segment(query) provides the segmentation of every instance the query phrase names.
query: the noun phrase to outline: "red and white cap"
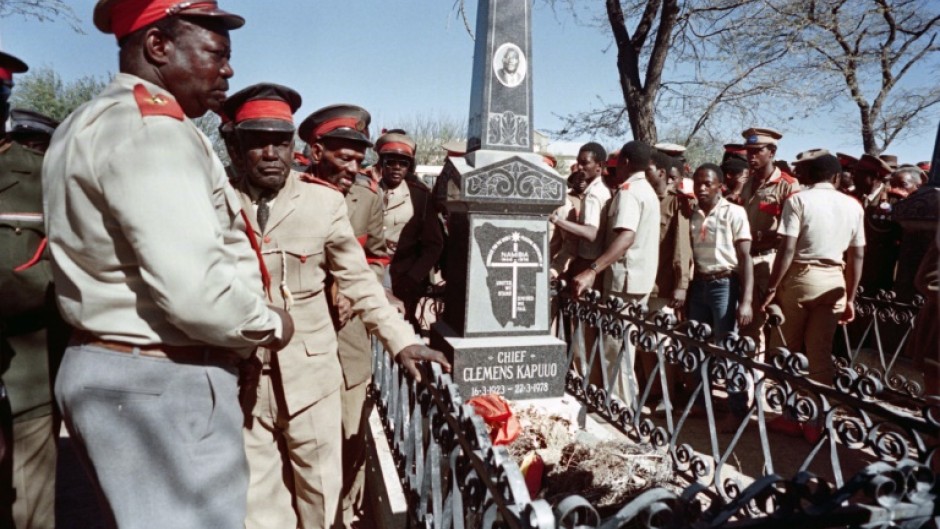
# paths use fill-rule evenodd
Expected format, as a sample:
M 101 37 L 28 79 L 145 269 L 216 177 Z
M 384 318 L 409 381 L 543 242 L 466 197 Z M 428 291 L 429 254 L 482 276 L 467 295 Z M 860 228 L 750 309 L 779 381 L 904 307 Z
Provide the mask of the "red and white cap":
M 93 22 L 101 32 L 113 34 L 119 39 L 159 21 L 172 16 L 209 18 L 219 20 L 227 30 L 241 28 L 245 22 L 244 18 L 220 9 L 216 1 L 142 0 L 99 0 L 94 9 Z

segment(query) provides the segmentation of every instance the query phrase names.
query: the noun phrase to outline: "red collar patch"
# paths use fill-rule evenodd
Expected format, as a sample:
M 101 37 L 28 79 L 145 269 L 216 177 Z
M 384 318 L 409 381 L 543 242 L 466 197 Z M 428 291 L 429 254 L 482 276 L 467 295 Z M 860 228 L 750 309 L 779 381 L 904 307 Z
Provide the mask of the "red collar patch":
M 315 176 L 308 173 L 303 173 L 300 178 L 304 182 L 316 184 L 324 186 L 328 188 L 336 191 L 342 193 L 340 189 L 333 184 L 325 180 Z
M 134 96 L 140 110 L 142 117 L 155 116 L 167 116 L 182 121 L 185 117 L 183 110 L 176 100 L 160 94 L 155 95 L 150 93 L 143 84 L 137 84 L 134 88 Z

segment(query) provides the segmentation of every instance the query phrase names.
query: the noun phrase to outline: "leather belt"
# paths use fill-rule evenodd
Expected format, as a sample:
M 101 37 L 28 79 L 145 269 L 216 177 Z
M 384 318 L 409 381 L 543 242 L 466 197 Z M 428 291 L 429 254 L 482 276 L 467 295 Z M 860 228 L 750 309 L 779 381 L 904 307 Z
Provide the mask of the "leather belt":
M 103 348 L 110 351 L 151 358 L 163 359 L 179 363 L 205 365 L 221 365 L 238 366 L 244 359 L 233 351 L 219 347 L 203 345 L 183 346 L 175 346 L 159 344 L 145 345 L 141 346 L 119 341 L 105 340 L 85 331 L 75 330 L 70 340 L 70 345 L 88 345 Z
M 753 257 L 765 256 L 776 252 L 778 248 L 770 248 L 762 250 L 757 250 L 751 249 L 750 255 Z
M 825 268 L 842 268 L 843 264 L 841 263 L 828 262 L 818 261 L 794 261 L 793 264 L 799 266 L 805 266 Z
M 702 281 L 714 281 L 730 277 L 734 274 L 734 270 L 726 270 L 722 271 L 709 274 L 705 273 L 696 273 L 693 278 L 693 280 Z

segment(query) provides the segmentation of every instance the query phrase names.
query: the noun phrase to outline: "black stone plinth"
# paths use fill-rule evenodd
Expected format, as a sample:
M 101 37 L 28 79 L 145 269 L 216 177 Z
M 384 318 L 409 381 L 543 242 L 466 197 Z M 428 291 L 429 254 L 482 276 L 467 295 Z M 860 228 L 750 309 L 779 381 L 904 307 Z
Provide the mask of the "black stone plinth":
M 431 346 L 445 353 L 453 366 L 452 377 L 464 399 L 484 394 L 495 393 L 512 400 L 561 397 L 565 390 L 566 358 L 566 346 L 564 342 L 551 336 L 469 338 L 458 337 L 446 323 L 440 322 L 432 325 Z

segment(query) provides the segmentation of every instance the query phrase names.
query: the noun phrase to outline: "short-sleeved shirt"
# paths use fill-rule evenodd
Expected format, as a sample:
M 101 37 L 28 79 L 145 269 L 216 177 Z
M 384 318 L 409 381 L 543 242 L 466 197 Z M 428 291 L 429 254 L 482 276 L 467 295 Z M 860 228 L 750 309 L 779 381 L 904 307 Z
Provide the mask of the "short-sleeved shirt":
M 858 201 L 836 190 L 831 183 L 819 183 L 794 195 L 785 202 L 778 234 L 797 238 L 795 262 L 843 265 L 843 253 L 850 246 L 857 247 L 865 245 L 863 210 Z
M 597 177 L 586 187 L 582 208 L 578 218 L 580 224 L 598 228 L 597 236 L 594 241 L 580 240 L 578 248 L 578 256 L 585 259 L 595 259 L 601 255 L 605 249 L 604 240 L 604 231 L 602 223 L 604 219 L 604 211 L 611 198 L 611 194 L 601 177 Z
M 604 248 L 608 247 L 622 230 L 629 230 L 635 232 L 635 238 L 633 243 L 623 256 L 612 264 L 605 278 L 605 291 L 609 293 L 647 295 L 653 290 L 658 269 L 660 222 L 660 200 L 643 173 L 635 173 L 623 185 L 611 199 L 607 215 L 606 230 L 604 240 Z
M 755 188 L 756 183 L 753 176 L 745 186 L 741 195 L 751 229 L 751 237 L 753 241 L 752 249 L 760 251 L 777 248 L 778 244 L 777 230 L 784 203 L 787 198 L 800 190 L 800 185 L 794 177 L 776 168 L 769 178 L 762 182 L 759 187 Z
M 722 197 L 707 215 L 699 208 L 693 214 L 690 222 L 693 257 L 696 271 L 705 274 L 712 274 L 737 269 L 738 261 L 734 245 L 736 241 L 751 240 L 751 232 L 746 211 L 740 206 L 733 204 Z

